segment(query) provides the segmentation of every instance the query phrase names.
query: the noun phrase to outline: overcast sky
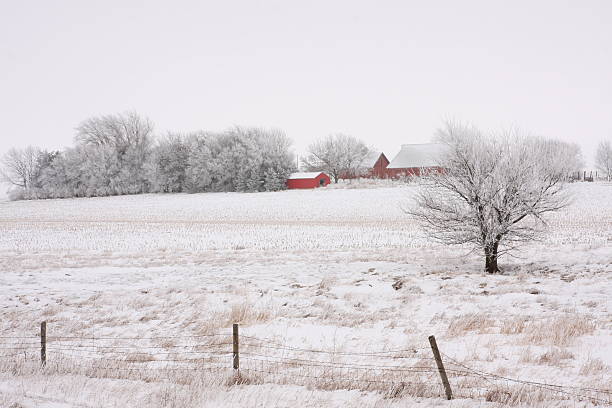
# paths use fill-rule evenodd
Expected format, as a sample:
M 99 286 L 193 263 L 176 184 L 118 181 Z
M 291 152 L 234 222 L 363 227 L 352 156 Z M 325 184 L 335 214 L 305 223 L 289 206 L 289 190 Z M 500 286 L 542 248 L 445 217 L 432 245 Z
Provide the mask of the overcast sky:
M 612 139 L 612 1 L 253 1 L 2 1 L 0 12 L 0 152 L 29 144 L 55 149 L 71 145 L 77 123 L 93 115 L 135 110 L 155 121 L 157 131 L 220 130 L 235 124 L 282 128 L 293 140 L 299 153 L 314 139 L 337 131 L 352 134 L 383 150 L 391 159 L 403 143 L 427 142 L 445 117 L 468 121 L 485 128 L 516 126 L 532 133 L 580 143 L 587 161 L 592 162 L 595 146 L 600 139 Z

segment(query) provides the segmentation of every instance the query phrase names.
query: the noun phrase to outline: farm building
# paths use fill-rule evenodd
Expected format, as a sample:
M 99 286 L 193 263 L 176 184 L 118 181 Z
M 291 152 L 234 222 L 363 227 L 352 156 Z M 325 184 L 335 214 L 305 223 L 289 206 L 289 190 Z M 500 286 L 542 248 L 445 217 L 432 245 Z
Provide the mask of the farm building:
M 389 161 L 383 152 L 373 152 L 366 156 L 357 169 L 350 172 L 344 172 L 340 174 L 339 179 L 350 179 L 362 177 L 367 178 L 382 178 L 386 177 L 385 170 L 389 162 Z
M 287 181 L 287 189 L 310 189 L 314 188 L 327 186 L 331 181 L 328 175 L 322 172 L 301 172 L 297 173 L 292 173 L 289 177 Z
M 390 178 L 397 178 L 407 176 L 418 176 L 427 172 L 441 172 L 442 168 L 438 165 L 438 161 L 444 150 L 444 144 L 429 143 L 427 144 L 403 144 L 400 151 L 386 168 L 386 176 Z
M 340 177 L 344 179 L 351 178 L 365 177 L 370 178 L 381 178 L 385 177 L 385 170 L 389 162 L 389 161 L 383 152 L 372 152 L 363 160 L 355 172 L 341 174 Z
M 367 172 L 365 176 L 372 178 L 384 178 L 386 175 L 386 169 L 390 162 L 389 161 L 386 156 L 383 152 L 374 152 L 364 159 L 363 165 L 363 169 Z

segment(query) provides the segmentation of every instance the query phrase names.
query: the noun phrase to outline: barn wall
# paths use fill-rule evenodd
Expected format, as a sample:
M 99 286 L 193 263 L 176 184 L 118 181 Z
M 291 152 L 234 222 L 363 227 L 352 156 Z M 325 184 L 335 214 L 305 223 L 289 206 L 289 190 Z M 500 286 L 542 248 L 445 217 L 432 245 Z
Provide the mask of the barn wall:
M 385 171 L 386 168 L 390 162 L 389 161 L 384 154 L 381 154 L 377 160 L 373 167 L 366 170 L 361 174 L 357 174 L 341 173 L 339 176 L 340 179 L 347 179 L 370 178 L 387 178 Z
M 370 171 L 370 177 L 375 178 L 384 178 L 387 176 L 386 173 L 386 168 L 390 162 L 389 161 L 384 154 L 381 154 L 379 158 L 376 162 L 372 169 Z
M 317 180 L 315 179 L 290 179 L 292 180 L 287 180 L 287 187 L 290 189 L 306 189 L 315 188 L 316 186 Z
M 311 189 L 316 188 L 320 186 L 320 180 L 323 178 L 324 182 L 323 186 L 327 186 L 330 182 L 330 178 L 326 174 L 321 174 L 315 178 L 309 179 L 293 179 L 287 180 L 287 189 Z
M 387 168 L 385 171 L 386 177 L 391 178 L 399 178 L 409 176 L 419 176 L 423 173 L 442 173 L 443 169 L 440 167 L 430 167 L 422 168 L 417 167 L 413 168 Z

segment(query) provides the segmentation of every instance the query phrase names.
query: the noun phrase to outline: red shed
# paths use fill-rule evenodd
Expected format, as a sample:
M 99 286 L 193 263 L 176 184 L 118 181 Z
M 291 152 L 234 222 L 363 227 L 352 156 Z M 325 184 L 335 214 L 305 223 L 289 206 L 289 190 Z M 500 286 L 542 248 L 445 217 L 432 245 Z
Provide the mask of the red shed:
M 287 181 L 287 189 L 310 189 L 319 187 L 323 187 L 329 184 L 331 180 L 330 180 L 329 176 L 322 172 L 302 172 L 298 173 L 294 173 L 290 175 Z

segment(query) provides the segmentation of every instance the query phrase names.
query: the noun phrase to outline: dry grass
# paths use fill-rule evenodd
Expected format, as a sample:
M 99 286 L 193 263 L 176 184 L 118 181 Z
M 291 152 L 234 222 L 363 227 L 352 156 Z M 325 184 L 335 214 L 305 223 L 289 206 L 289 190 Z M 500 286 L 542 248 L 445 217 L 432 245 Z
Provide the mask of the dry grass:
M 183 328 L 196 327 L 195 333 L 199 335 L 215 334 L 221 331 L 227 332 L 233 323 L 238 323 L 242 325 L 248 325 L 266 322 L 270 321 L 279 316 L 277 308 L 269 299 L 255 302 L 244 296 L 243 298 L 233 302 L 229 305 L 223 304 L 211 309 L 207 310 L 204 317 L 201 312 L 195 310 L 188 316 L 181 319 L 180 323 Z
M 598 374 L 604 372 L 608 370 L 608 368 L 604 362 L 600 359 L 596 358 L 595 359 L 589 358 L 581 367 L 579 371 L 580 375 L 587 375 Z
M 449 325 L 447 331 L 447 336 L 454 337 L 462 335 L 468 332 L 486 333 L 491 328 L 495 326 L 495 322 L 487 313 L 475 313 L 471 314 L 467 314 L 454 318 Z
M 417 295 L 424 294 L 424 291 L 417 285 L 411 285 L 405 289 L 405 291 L 411 294 L 415 294 Z
M 141 363 L 153 361 L 155 360 L 155 356 L 145 353 L 128 353 L 125 355 L 125 359 L 128 360 L 135 362 L 141 362 Z
M 575 314 L 569 315 L 565 315 L 551 318 L 534 322 L 530 322 L 524 330 L 525 340 L 532 344 L 548 345 L 560 347 L 572 344 L 575 340 L 581 336 L 593 333 L 597 327 L 593 317 Z
M 329 291 L 333 286 L 333 285 L 337 283 L 337 279 L 333 277 L 329 276 L 325 276 L 318 284 L 316 288 L 321 291 Z
M 249 324 L 265 322 L 270 320 L 274 317 L 270 306 L 256 306 L 247 299 L 243 299 L 243 301 L 231 304 L 231 310 L 227 319 L 227 323 L 222 326 L 227 327 L 232 323 Z
M 506 319 L 502 321 L 501 334 L 509 335 L 514 334 L 518 334 L 523 333 L 527 324 L 528 317 L 524 316 L 516 316 L 510 319 Z
M 393 371 L 384 371 L 356 370 L 349 375 L 344 369 L 333 369 L 328 367 L 296 366 L 289 361 L 285 363 L 271 363 L 262 369 L 259 364 L 251 366 L 247 360 L 242 363 L 240 372 L 236 372 L 230 368 L 216 368 L 208 371 L 206 364 L 195 370 L 190 366 L 179 365 L 170 367 L 151 365 L 150 360 L 145 358 L 136 362 L 122 362 L 117 360 L 92 362 L 73 358 L 57 358 L 49 362 L 43 370 L 34 357 L 29 360 L 14 360 L 0 364 L 0 373 L 10 373 L 14 376 L 29 377 L 39 375 L 50 378 L 54 376 L 68 375 L 74 378 L 109 379 L 144 382 L 148 384 L 167 384 L 169 388 L 163 387 L 155 396 L 155 406 L 168 407 L 191 406 L 198 401 L 200 393 L 196 390 L 249 385 L 275 384 L 280 385 L 300 385 L 312 390 L 332 391 L 345 390 L 359 390 L 379 393 L 382 398 L 399 398 L 408 397 L 431 398 L 440 396 L 440 387 L 437 381 L 430 381 L 419 372 L 413 373 L 401 373 Z M 417 367 L 428 366 L 435 372 L 433 361 L 415 361 Z M 189 393 L 174 393 L 184 387 L 190 389 Z M 185 402 L 187 395 L 190 399 L 186 405 L 179 405 L 179 401 Z
M 574 359 L 574 355 L 566 349 L 557 348 L 553 347 L 538 357 L 537 362 L 540 364 L 554 366 L 562 366 L 562 361 L 567 360 Z
M 531 348 L 532 347 L 528 347 L 523 349 L 519 356 L 519 362 L 524 363 L 534 363 L 536 360 Z
M 495 385 L 485 393 L 485 400 L 488 402 L 493 402 L 501 404 L 504 406 L 512 406 L 525 405 L 529 406 L 544 402 L 545 401 L 550 402 L 552 392 L 541 389 L 522 385 L 513 386 Z

